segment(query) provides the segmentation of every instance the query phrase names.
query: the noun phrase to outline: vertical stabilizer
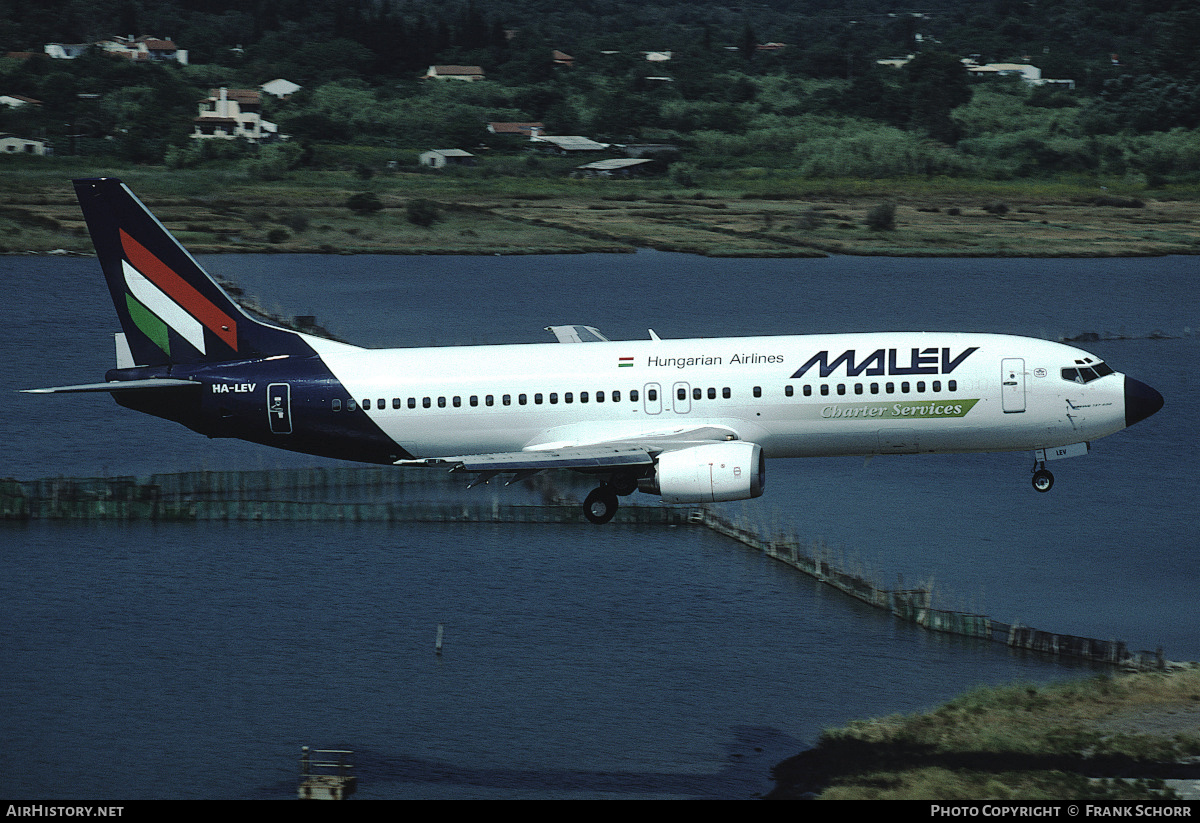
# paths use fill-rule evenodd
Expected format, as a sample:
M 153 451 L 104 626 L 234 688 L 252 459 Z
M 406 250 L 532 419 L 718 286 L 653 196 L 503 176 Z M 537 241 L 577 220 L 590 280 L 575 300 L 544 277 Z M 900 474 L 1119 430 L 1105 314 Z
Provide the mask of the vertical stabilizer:
M 148 366 L 241 360 L 275 354 L 301 352 L 306 348 L 295 333 L 255 320 L 240 308 L 120 179 L 114 178 L 74 180 L 77 196 L 116 308 L 130 353 L 137 365 Z

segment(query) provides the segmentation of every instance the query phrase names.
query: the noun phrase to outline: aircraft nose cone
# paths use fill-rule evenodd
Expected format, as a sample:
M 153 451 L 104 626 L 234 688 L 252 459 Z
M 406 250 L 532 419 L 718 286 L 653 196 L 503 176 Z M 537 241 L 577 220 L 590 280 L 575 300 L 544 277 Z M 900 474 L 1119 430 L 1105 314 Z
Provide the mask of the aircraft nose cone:
M 1141 382 L 1125 376 L 1124 395 L 1125 401 L 1126 427 L 1130 426 L 1152 415 L 1162 408 L 1164 404 L 1164 398 L 1157 390 Z

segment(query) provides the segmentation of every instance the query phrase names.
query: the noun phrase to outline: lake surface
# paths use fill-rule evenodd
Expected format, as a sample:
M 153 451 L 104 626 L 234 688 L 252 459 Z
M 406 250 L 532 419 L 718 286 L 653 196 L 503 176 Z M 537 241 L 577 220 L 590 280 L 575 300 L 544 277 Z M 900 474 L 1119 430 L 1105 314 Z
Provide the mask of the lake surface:
M 363 798 L 572 797 L 751 797 L 770 790 L 769 767 L 814 742 L 821 729 L 858 717 L 925 709 L 978 684 L 1088 676 L 1093 670 L 904 626 L 715 535 L 694 529 L 580 526 L 44 523 L 0 524 L 0 702 L 0 741 L 8 755 L 0 796 L 27 798 L 294 798 L 300 745 L 355 750 Z M 974 610 L 1052 631 L 1126 640 L 1132 649 L 1162 648 L 1171 660 L 1200 660 L 1200 547 L 1195 460 L 1200 258 L 1037 260 L 834 258 L 814 260 L 719 260 L 643 251 L 636 254 L 517 257 L 220 256 L 202 262 L 283 314 L 311 314 L 345 340 L 367 346 L 549 341 L 548 324 L 586 323 L 614 338 L 674 337 L 912 329 L 1015 333 L 1054 339 L 1087 331 L 1132 337 L 1081 346 L 1162 392 L 1167 404 L 1155 417 L 1097 443 L 1088 457 L 1055 463 L 1055 490 L 1040 496 L 1029 485 L 1030 454 L 772 461 L 767 495 L 729 508 L 830 544 L 877 572 L 884 584 L 934 579 L 939 606 Z M 181 427 L 122 409 L 106 397 L 13 395 L 0 428 L 6 475 L 16 478 L 333 464 L 247 444 L 207 440 Z M 96 381 L 111 364 L 115 316 L 94 260 L 2 257 L 5 383 L 14 388 Z M 438 622 L 446 626 L 445 654 L 432 652 Z M 487 487 L 463 493 L 473 500 L 503 493 Z

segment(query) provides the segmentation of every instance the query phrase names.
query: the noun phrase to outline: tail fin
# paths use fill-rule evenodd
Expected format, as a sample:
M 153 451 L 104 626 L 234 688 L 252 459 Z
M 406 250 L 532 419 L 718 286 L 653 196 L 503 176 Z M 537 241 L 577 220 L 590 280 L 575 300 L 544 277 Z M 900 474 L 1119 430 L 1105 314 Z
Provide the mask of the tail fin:
M 121 180 L 114 178 L 74 180 L 76 193 L 131 352 L 136 365 L 149 366 L 242 360 L 277 354 L 308 353 L 298 334 L 258 321 L 242 310 L 196 261 Z

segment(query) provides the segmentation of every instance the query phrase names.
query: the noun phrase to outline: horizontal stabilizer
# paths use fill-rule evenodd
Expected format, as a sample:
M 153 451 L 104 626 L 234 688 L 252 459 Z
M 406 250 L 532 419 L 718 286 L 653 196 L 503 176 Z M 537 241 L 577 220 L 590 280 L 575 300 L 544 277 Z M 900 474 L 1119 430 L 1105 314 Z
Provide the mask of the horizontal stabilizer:
M 128 390 L 138 390 L 175 388 L 193 386 L 200 386 L 198 382 L 189 380 L 168 378 L 149 378 L 147 379 L 119 381 L 20 390 L 25 393 L 47 394 L 52 393 L 109 392 Z

